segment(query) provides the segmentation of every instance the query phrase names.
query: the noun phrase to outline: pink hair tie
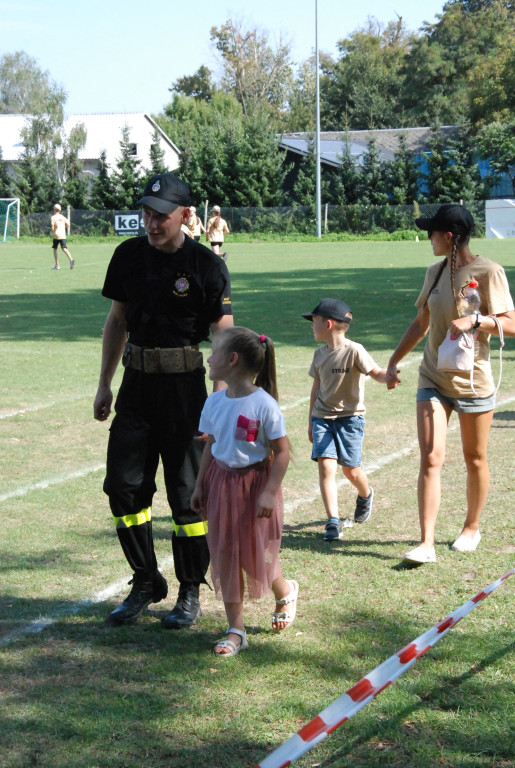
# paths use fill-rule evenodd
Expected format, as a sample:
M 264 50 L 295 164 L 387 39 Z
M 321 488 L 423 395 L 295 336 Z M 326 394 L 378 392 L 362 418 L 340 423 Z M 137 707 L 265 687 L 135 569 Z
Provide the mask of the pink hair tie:
M 263 334 L 261 334 L 259 338 L 260 343 L 264 344 L 266 340 L 266 336 Z

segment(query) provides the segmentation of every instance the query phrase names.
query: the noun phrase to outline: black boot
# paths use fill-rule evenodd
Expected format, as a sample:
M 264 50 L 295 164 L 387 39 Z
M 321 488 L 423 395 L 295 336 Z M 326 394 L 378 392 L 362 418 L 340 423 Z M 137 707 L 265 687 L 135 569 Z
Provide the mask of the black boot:
M 167 629 L 178 629 L 194 625 L 196 621 L 202 614 L 199 598 L 199 585 L 181 584 L 179 588 L 179 592 L 177 601 L 171 613 L 162 620 L 163 627 Z
M 167 582 L 160 572 L 156 570 L 156 573 L 152 575 L 143 574 L 143 575 L 134 574 L 133 579 L 128 583 L 133 585 L 131 591 L 125 600 L 115 609 L 110 613 L 108 619 L 113 623 L 121 625 L 134 623 L 149 604 L 158 602 L 162 600 L 167 596 L 168 590 Z

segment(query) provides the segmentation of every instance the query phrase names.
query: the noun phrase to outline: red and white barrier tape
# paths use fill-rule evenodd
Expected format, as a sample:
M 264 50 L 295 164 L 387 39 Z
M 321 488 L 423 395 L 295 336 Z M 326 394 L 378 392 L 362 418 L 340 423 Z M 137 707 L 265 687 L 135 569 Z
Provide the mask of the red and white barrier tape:
M 257 768 L 286 768 L 356 713 L 393 682 L 410 667 L 453 627 L 508 578 L 515 574 L 514 568 L 482 591 L 418 638 L 377 667 L 290 738 L 258 764 Z

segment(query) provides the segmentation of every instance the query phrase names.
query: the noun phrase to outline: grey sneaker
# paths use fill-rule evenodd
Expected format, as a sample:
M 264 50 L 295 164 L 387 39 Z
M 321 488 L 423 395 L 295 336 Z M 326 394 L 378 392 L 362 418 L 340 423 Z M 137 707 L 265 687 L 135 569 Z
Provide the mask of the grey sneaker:
M 354 521 L 358 523 L 363 523 L 369 519 L 371 514 L 372 509 L 372 505 L 374 493 L 373 489 L 370 486 L 370 492 L 368 497 L 364 498 L 358 495 L 357 497 L 355 510 Z
M 338 522 L 330 521 L 325 525 L 324 541 L 329 541 L 341 539 L 343 538 L 343 525 L 341 520 L 338 520 Z

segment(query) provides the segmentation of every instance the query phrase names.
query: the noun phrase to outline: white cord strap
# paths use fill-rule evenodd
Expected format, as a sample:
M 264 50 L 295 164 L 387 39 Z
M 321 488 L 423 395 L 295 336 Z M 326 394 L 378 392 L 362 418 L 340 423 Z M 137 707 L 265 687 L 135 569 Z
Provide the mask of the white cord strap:
M 499 333 L 499 342 L 500 340 L 499 355 L 500 365 L 498 382 L 497 386 L 495 390 L 495 395 L 499 388 L 501 383 L 502 373 L 502 351 L 505 343 L 504 338 L 503 328 L 498 318 L 494 315 L 487 315 L 492 319 L 493 319 L 498 329 Z

